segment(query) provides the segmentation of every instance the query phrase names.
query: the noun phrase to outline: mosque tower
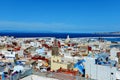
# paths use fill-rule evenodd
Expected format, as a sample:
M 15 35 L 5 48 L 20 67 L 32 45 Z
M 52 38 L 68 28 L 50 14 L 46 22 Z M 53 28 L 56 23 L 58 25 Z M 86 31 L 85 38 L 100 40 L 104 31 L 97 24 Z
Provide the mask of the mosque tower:
M 58 41 L 55 39 L 53 43 L 52 50 L 52 56 L 58 56 L 59 54 L 59 52 Z

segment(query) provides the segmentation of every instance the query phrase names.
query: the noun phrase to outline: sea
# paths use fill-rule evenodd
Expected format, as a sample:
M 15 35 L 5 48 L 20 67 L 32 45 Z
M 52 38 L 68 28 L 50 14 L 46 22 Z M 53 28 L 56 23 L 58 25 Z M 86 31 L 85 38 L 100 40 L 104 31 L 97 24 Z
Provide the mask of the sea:
M 25 38 L 29 37 L 27 38 L 32 37 L 49 37 L 62 38 L 66 38 L 68 34 L 70 37 L 71 38 L 84 38 L 89 37 L 93 38 L 91 37 L 96 38 L 102 38 L 109 41 L 120 41 L 120 34 L 107 34 L 101 33 L 103 34 L 95 33 L 55 33 L 51 32 L 47 33 L 41 32 L 37 33 L 39 32 L 35 33 L 36 32 L 32 33 L 28 33 L 16 32 L 2 32 L 1 31 L 0 36 L 13 36 L 17 38 Z

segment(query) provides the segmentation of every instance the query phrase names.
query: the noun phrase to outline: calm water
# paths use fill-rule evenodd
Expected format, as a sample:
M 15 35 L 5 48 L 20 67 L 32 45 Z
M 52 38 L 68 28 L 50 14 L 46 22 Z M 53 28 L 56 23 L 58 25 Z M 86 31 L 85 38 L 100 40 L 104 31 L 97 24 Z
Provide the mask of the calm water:
M 56 37 L 56 38 L 66 38 L 68 34 L 70 36 L 70 38 L 76 38 L 76 37 L 82 38 L 82 37 L 105 37 L 105 38 L 104 38 L 105 40 L 109 40 L 109 41 L 120 41 L 120 35 L 113 35 L 113 34 L 92 34 L 92 33 L 17 33 L 17 32 L 14 32 L 14 33 L 9 33 L 7 32 L 7 33 L 0 33 L 0 36 L 13 36 L 18 38 L 24 38 L 24 37 Z M 113 38 L 108 38 L 108 37 L 113 37 Z M 107 37 L 107 38 L 106 37 Z M 117 38 L 116 38 L 117 37 Z

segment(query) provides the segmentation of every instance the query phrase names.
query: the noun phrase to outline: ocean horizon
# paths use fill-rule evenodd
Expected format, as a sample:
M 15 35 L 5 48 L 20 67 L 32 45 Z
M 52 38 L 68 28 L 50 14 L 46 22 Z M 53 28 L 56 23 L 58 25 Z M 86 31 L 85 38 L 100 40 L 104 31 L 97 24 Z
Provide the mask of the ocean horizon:
M 98 38 L 101 37 L 99 38 L 104 38 L 105 40 L 114 41 L 120 41 L 120 34 L 107 34 L 101 33 L 103 34 L 93 33 L 64 33 L 50 32 L 33 32 L 35 33 L 31 32 L 0 32 L 0 36 L 12 36 L 16 38 L 23 38 L 38 37 L 49 37 L 62 38 L 66 38 L 68 34 L 70 37 L 71 38 L 85 38 L 89 37 L 96 38 L 94 37 Z
M 104 33 L 68 33 L 54 32 L 0 32 L 0 36 L 13 36 L 18 38 L 23 37 L 23 38 L 26 37 L 51 37 L 62 38 L 66 38 L 68 34 L 71 38 L 77 38 L 81 37 L 79 38 L 84 37 L 120 37 L 120 34 L 114 34 L 106 33 L 108 34 Z

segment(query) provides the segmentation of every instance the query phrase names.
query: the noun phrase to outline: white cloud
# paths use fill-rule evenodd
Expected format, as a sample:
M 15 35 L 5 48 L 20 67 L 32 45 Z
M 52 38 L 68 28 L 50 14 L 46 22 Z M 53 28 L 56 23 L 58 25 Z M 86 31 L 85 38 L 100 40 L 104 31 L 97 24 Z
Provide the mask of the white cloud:
M 22 32 L 22 30 L 35 31 L 40 31 L 38 30 L 43 31 L 41 30 L 46 31 L 61 32 L 71 32 L 76 30 L 77 32 L 77 30 L 74 25 L 70 25 L 62 23 L 29 23 L 21 22 L 7 21 L 0 21 L 0 25 L 1 29 L 0 30 L 17 30 L 17 31 L 21 30 Z
M 26 32 L 24 31 L 28 32 L 26 31 L 30 32 L 28 31 L 37 32 L 41 31 L 45 32 L 43 31 L 58 32 L 80 32 L 78 33 L 83 32 L 87 32 L 85 33 L 92 32 L 103 32 L 112 31 L 110 32 L 115 31 L 119 31 L 117 30 L 119 27 L 118 25 L 113 28 L 113 25 L 111 28 L 109 25 L 109 28 L 105 29 L 106 25 L 92 25 L 84 24 L 84 27 L 82 24 L 81 26 L 79 25 L 80 26 L 76 25 L 78 26 L 74 25 L 61 23 L 54 23 L 56 22 L 52 23 L 33 23 L 23 22 L 9 21 L 0 21 L 0 31 L 4 30 L 3 31 L 9 30 L 16 31 L 22 31 Z

